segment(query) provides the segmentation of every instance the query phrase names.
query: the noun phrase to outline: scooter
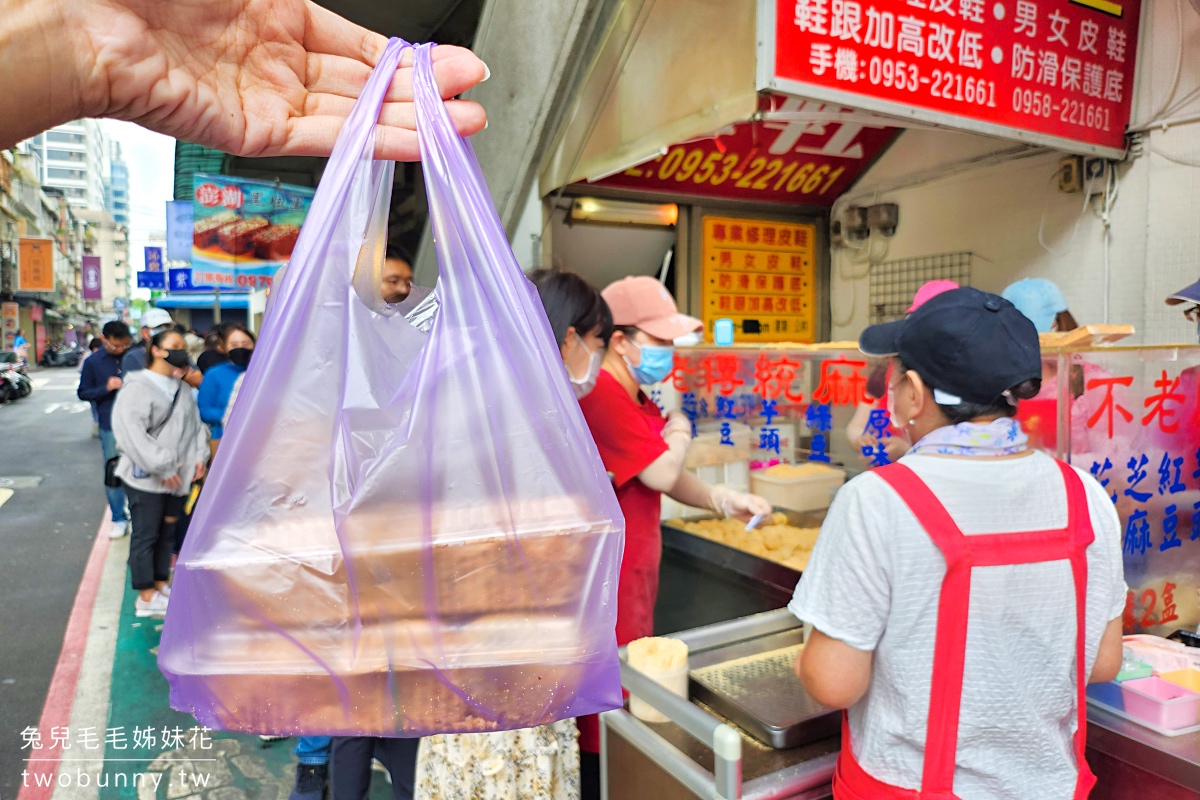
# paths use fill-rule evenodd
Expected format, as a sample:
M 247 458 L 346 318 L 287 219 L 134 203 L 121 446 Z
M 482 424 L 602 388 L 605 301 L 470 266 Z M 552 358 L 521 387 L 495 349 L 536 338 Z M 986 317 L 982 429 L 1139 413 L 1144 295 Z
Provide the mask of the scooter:
M 5 402 L 23 398 L 31 394 L 33 387 L 29 378 L 18 370 L 15 364 L 6 364 L 0 364 L 0 402 Z
M 65 366 L 72 367 L 77 366 L 83 355 L 83 348 L 76 343 L 69 345 L 62 345 L 58 346 L 48 345 L 44 350 L 38 365 L 45 367 L 52 367 Z

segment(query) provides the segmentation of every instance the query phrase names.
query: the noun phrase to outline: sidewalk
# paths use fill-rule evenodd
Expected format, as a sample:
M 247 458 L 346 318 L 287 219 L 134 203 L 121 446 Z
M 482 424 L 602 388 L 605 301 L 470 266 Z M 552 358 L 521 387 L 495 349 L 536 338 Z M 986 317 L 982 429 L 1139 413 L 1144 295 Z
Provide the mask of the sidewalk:
M 69 728 L 40 729 L 54 712 L 48 708 L 36 733 L 43 748 L 30 749 L 18 800 L 287 800 L 295 776 L 294 738 L 265 743 L 257 736 L 197 729 L 195 719 L 168 707 L 168 685 L 155 664 L 163 621 L 135 616 L 136 593 L 129 586 L 126 565 L 129 537 L 98 541 L 96 557 L 104 560 L 87 628 L 86 643 L 69 714 Z M 369 800 L 391 800 L 390 786 L 375 773 Z M 63 659 L 75 658 L 69 640 L 64 647 Z M 61 741 L 61 754 L 49 747 L 54 739 Z M 103 524 L 98 535 L 107 538 L 108 523 Z M 87 612 L 78 602 L 72 616 Z M 55 678 L 64 671 L 61 659 Z

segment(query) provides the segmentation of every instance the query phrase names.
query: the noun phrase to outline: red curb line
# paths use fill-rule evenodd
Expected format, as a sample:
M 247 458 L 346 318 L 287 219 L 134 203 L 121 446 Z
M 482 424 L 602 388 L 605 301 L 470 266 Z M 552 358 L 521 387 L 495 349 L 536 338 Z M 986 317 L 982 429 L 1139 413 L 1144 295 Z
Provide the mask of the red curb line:
M 23 783 L 17 794 L 17 800 L 49 800 L 54 790 L 61 754 L 61 741 L 50 742 L 51 728 L 68 726 L 87 642 L 95 602 L 110 541 L 108 535 L 111 522 L 106 509 L 84 571 L 66 628 L 62 649 L 53 674 L 37 729 L 43 742 L 40 750 L 28 750 L 29 756 L 44 760 L 26 766 L 29 776 L 51 774 L 49 785 L 40 787 L 32 780 Z

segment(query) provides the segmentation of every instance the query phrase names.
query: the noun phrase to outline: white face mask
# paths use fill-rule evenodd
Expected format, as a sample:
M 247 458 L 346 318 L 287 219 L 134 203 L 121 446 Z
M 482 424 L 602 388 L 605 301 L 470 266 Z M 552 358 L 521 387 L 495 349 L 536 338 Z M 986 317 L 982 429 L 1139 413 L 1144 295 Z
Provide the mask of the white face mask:
M 590 350 L 578 334 L 573 333 L 577 342 L 589 355 L 588 365 L 582 378 L 577 378 L 572 374 L 569 365 L 567 368 L 568 376 L 577 399 L 581 399 L 590 393 L 595 387 L 601 367 L 601 358 L 600 353 Z

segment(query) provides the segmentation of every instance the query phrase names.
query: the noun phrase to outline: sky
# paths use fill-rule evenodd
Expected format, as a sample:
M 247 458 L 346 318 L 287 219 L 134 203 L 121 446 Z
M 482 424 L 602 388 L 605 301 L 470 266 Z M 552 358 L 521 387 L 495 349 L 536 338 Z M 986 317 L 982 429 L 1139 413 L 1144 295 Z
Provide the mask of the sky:
M 174 139 L 147 130 L 132 123 L 114 120 L 103 120 L 105 131 L 110 138 L 120 142 L 124 158 L 129 168 L 130 228 L 130 256 L 135 269 L 141 269 L 143 264 L 143 248 L 151 243 L 150 233 L 165 233 L 166 202 L 173 199 L 174 171 Z M 134 297 L 149 296 L 149 291 L 134 289 Z

